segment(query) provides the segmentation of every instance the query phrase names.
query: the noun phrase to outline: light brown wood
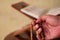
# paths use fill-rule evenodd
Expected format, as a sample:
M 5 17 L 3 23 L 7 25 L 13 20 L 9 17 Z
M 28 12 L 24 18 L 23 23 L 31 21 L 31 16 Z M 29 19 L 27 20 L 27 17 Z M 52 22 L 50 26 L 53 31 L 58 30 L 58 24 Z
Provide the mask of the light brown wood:
M 30 36 L 31 38 L 29 39 L 33 40 L 33 26 L 34 25 L 30 24 Z

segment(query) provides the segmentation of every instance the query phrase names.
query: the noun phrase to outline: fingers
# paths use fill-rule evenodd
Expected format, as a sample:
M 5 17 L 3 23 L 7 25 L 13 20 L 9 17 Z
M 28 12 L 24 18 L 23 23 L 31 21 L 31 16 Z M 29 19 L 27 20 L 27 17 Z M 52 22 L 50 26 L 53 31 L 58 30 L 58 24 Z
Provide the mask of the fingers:
M 41 17 L 39 17 L 36 21 L 36 23 L 41 23 L 42 19 L 41 21 Z
M 36 20 L 32 20 L 32 25 L 34 26 L 36 24 Z
M 33 20 L 32 24 L 33 26 L 33 30 L 37 31 L 36 30 L 40 27 L 39 26 L 38 24 L 35 24 L 39 21 L 36 22 L 36 20 Z
M 41 20 L 40 16 L 37 20 L 33 20 L 32 23 L 34 27 L 33 26 L 33 30 L 35 30 L 36 31 L 39 27 L 38 23 L 42 22 L 41 21 Z
M 33 31 L 34 29 L 36 31 L 39 27 L 39 25 L 37 24 L 33 27 Z
M 38 40 L 41 40 L 40 34 L 42 30 L 39 25 L 35 23 L 41 23 L 41 21 L 46 21 L 42 23 L 42 26 L 43 26 L 45 34 L 49 34 L 44 36 L 52 37 L 49 35 L 50 34 L 51 28 L 53 29 L 52 26 L 54 26 L 55 27 L 59 22 L 57 21 L 56 16 L 52 16 L 52 15 L 45 15 L 45 16 L 40 17 L 37 19 L 37 21 L 35 20 L 35 21 L 33 21 L 32 23 L 34 27 L 33 27 L 33 30 L 35 30 L 36 31 L 36 36 Z M 54 26 L 54 25 L 56 25 Z M 48 39 L 47 37 L 46 37 Z
M 36 32 L 36 36 L 38 40 L 41 40 L 41 36 L 40 38 L 41 32 L 42 30 L 38 24 L 35 23 L 41 23 L 42 21 L 46 21 L 46 20 L 48 16 L 42 16 L 44 17 L 39 17 L 38 19 L 33 21 L 32 23 L 34 27 L 33 26 L 33 30 L 37 31 Z
M 38 40 L 41 40 L 40 34 L 42 30 L 40 27 L 36 32 L 36 36 Z
M 36 36 L 38 40 L 41 40 L 40 34 L 42 30 L 43 29 L 39 28 L 39 25 L 35 23 L 41 22 L 40 21 L 40 19 L 36 21 L 34 20 L 32 23 L 34 27 L 33 26 L 33 30 L 36 32 Z

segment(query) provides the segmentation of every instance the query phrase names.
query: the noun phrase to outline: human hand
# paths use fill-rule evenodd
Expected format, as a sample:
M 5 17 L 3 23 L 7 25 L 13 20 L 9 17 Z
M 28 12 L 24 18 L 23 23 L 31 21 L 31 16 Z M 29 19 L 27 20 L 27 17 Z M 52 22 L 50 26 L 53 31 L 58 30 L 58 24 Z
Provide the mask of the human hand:
M 44 30 L 45 38 L 47 40 L 53 39 L 59 37 L 60 37 L 60 16 L 47 15 L 45 16 L 40 17 L 37 19 L 38 20 L 31 23 L 35 26 L 33 28 L 36 32 L 36 36 L 38 40 L 40 40 L 40 34 L 42 30 L 42 28 L 40 28 L 38 24 L 35 23 L 41 23 L 41 21 L 43 21 L 42 25 Z

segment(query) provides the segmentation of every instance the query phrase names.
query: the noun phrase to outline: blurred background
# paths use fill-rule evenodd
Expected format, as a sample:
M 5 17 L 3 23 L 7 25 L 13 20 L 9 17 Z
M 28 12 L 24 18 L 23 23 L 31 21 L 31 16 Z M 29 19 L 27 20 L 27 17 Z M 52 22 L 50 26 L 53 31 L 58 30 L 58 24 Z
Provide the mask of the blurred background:
M 47 8 L 48 9 L 58 7 L 60 7 L 60 0 L 0 0 L 0 40 L 4 40 L 4 39 L 6 36 L 7 35 L 10 33 L 11 33 L 17 30 L 22 28 L 24 26 L 30 23 L 32 20 L 28 17 L 19 12 L 13 8 L 12 9 L 11 5 L 22 1 L 27 3 L 31 5 L 35 5 L 41 7 Z

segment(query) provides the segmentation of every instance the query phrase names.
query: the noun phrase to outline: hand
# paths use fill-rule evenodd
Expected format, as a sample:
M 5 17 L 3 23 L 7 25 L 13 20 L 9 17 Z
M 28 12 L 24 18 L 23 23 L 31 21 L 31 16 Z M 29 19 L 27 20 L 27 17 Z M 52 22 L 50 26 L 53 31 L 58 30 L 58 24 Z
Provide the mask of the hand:
M 40 17 L 36 20 L 38 21 L 34 21 L 31 23 L 35 26 L 33 28 L 36 32 L 36 36 L 38 40 L 40 40 L 40 34 L 42 30 L 42 28 L 40 28 L 38 24 L 35 23 L 41 23 L 41 21 L 43 21 L 42 25 L 44 30 L 45 38 L 47 40 L 53 39 L 59 37 L 60 37 L 60 16 L 47 15 L 46 16 L 42 16 L 40 19 Z

